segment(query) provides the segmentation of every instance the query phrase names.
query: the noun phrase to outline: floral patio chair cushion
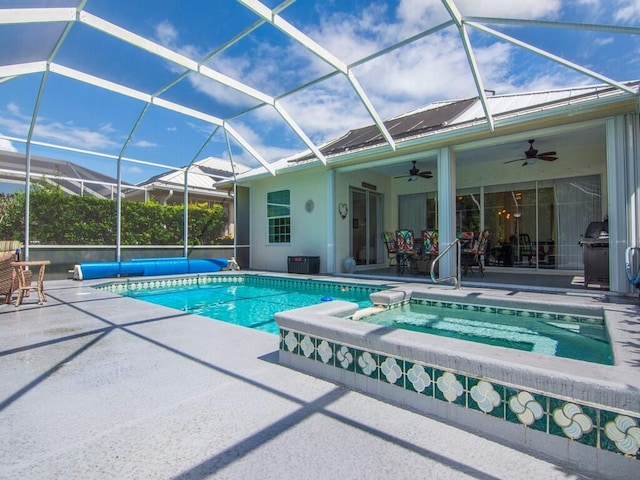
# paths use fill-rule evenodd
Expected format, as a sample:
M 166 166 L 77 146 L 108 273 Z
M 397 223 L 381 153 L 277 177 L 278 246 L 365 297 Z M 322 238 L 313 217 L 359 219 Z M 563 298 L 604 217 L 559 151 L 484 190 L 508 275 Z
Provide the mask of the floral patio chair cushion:
M 477 242 L 478 241 L 474 242 L 475 235 L 473 231 L 463 231 L 461 232 L 457 232 L 456 236 L 460 241 L 461 248 L 463 252 L 474 253 L 474 248 L 477 247 Z
M 438 230 L 423 230 L 422 232 L 423 252 L 428 255 L 437 256 L 439 251 L 438 248 Z
M 414 236 L 412 230 L 400 230 L 396 232 L 397 242 L 397 248 L 399 252 L 408 253 L 413 252 L 414 248 Z
M 486 230 L 480 234 L 479 239 L 476 245 L 477 249 L 474 253 L 477 255 L 485 255 L 488 243 L 489 236 L 489 232 L 490 231 Z
M 393 233 L 394 232 L 387 231 L 383 232 L 383 236 L 384 242 L 386 246 L 388 255 L 389 254 L 395 254 L 397 250 L 397 246 L 395 237 Z

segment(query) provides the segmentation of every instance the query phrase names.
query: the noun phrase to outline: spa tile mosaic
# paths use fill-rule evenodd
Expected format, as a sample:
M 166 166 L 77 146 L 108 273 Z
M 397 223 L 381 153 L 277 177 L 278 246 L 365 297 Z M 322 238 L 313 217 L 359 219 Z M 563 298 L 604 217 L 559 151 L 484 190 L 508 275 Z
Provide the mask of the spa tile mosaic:
M 509 421 L 513 423 L 521 424 L 535 430 L 546 432 L 548 431 L 548 402 L 545 396 L 523 390 L 519 390 L 505 386 L 505 398 L 507 403 L 505 411 L 505 420 Z
M 360 374 L 375 379 L 379 379 L 379 371 L 378 366 L 380 363 L 379 359 L 379 355 L 366 351 L 356 350 L 356 358 L 355 371 Z
M 433 396 L 433 368 L 422 364 L 406 361 L 404 362 L 405 368 L 405 389 L 426 395 L 430 397 Z
M 419 362 L 412 361 L 329 341 L 280 328 L 280 349 L 287 352 L 387 383 L 414 393 L 452 404 L 551 435 L 557 436 L 589 446 L 617 453 L 640 460 L 640 416 L 611 411 L 605 407 L 571 401 L 547 393 L 533 392 L 466 374 Z
M 500 385 L 470 377 L 467 377 L 468 387 L 468 408 L 482 412 L 500 419 L 504 419 L 505 415 L 505 387 Z

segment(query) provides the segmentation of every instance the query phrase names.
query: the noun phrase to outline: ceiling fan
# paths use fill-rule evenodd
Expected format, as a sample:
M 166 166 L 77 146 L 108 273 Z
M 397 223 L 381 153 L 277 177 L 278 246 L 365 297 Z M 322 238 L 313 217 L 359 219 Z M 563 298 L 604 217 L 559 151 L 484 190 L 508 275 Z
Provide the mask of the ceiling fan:
M 412 161 L 413 165 L 410 169 L 408 175 L 402 175 L 393 178 L 399 178 L 408 177 L 408 181 L 412 181 L 416 180 L 420 177 L 428 179 L 433 177 L 432 171 L 420 171 L 416 165 L 416 160 Z
M 538 149 L 533 148 L 533 144 L 534 140 L 532 139 L 528 141 L 530 145 L 529 149 L 524 152 L 525 156 L 524 158 L 520 158 L 504 162 L 505 164 L 524 160 L 522 167 L 536 162 L 536 160 L 553 161 L 557 160 L 557 154 L 555 151 L 551 151 L 538 154 Z

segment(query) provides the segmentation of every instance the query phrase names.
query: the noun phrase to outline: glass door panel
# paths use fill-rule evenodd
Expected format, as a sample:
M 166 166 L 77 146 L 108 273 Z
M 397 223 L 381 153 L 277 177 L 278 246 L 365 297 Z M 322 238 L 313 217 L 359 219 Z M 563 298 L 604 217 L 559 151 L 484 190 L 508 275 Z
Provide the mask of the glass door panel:
M 356 265 L 364 265 L 381 263 L 383 261 L 381 220 L 382 218 L 382 195 L 367 190 L 351 189 L 351 221 L 352 225 L 351 234 L 351 250 L 350 254 L 356 261 Z

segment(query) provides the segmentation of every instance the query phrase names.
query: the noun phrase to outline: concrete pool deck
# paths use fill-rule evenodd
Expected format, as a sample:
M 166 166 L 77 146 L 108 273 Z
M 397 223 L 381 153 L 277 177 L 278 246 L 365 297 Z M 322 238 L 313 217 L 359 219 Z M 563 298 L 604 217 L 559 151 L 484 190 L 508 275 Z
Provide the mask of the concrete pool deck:
M 425 477 L 442 479 L 571 478 L 597 478 L 478 434 L 453 427 L 446 422 L 404 409 L 278 365 L 278 337 L 134 300 L 91 288 L 106 280 L 78 282 L 63 280 L 46 282 L 47 303 L 40 307 L 31 296 L 19 307 L 0 305 L 0 478 L 102 478 L 362 478 L 391 479 Z M 629 361 L 640 367 L 640 333 L 637 325 L 629 325 Z M 638 301 L 608 297 L 609 304 L 637 310 Z M 573 297 L 572 302 L 601 303 L 604 297 L 597 294 Z M 550 294 L 503 292 L 510 297 L 529 295 L 550 300 Z M 481 289 L 466 290 L 481 295 Z

